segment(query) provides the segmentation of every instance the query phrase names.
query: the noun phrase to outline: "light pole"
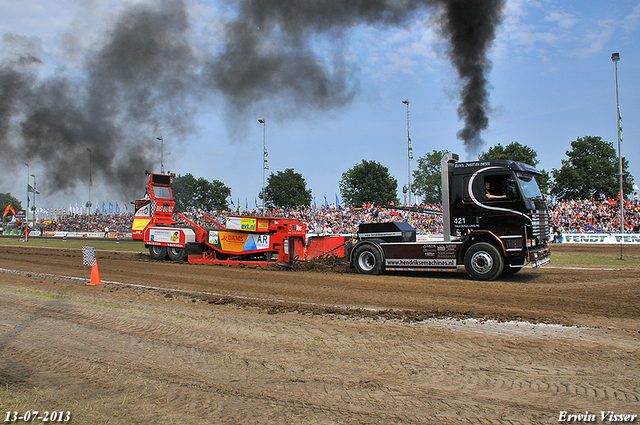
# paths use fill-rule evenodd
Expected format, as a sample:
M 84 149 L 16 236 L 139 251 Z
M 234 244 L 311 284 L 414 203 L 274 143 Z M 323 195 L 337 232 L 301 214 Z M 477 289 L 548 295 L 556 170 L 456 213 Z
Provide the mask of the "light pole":
M 620 231 L 622 235 L 621 238 L 621 260 L 622 258 L 622 242 L 624 238 L 624 204 L 623 181 L 623 162 L 621 154 L 622 127 L 619 101 L 618 78 L 618 69 L 617 64 L 620 59 L 620 56 L 617 52 L 612 54 L 611 58 L 614 63 L 615 71 L 616 93 L 617 117 L 617 127 L 618 145 L 619 167 L 620 211 Z
M 35 229 L 36 215 L 37 210 L 36 205 L 36 197 L 37 189 L 36 191 L 37 186 L 36 182 L 36 178 L 35 174 L 31 174 L 31 178 L 32 176 L 34 180 L 34 184 L 32 188 L 33 189 L 33 193 L 34 203 L 32 209 L 33 207 L 33 215 L 34 227 Z
M 89 199 L 87 203 L 87 206 L 89 210 L 89 215 L 91 215 L 91 210 L 92 204 L 91 200 L 92 180 L 92 151 L 88 148 L 86 149 L 89 154 Z
M 407 126 L 408 148 L 408 183 L 407 187 L 408 199 L 407 205 L 410 206 L 411 204 L 411 190 L 412 192 L 411 183 L 411 160 L 413 157 L 412 145 L 411 140 L 410 133 L 409 116 L 410 118 L 409 111 L 409 101 L 410 100 L 406 99 L 401 102 L 406 105 L 407 109 Z
M 25 211 L 25 219 L 28 223 L 29 202 L 29 177 L 30 175 L 28 162 L 23 164 L 27 167 L 27 186 L 26 191 L 27 207 Z
M 269 167 L 268 162 L 268 154 L 266 148 L 266 118 L 261 118 L 257 121 L 263 125 L 263 174 L 262 197 L 262 201 L 263 213 L 265 206 L 265 201 L 266 195 L 265 197 L 266 177 L 266 171 Z
M 163 149 L 164 141 L 162 136 L 158 136 L 157 139 L 161 141 L 161 173 L 164 174 L 164 166 L 163 153 Z

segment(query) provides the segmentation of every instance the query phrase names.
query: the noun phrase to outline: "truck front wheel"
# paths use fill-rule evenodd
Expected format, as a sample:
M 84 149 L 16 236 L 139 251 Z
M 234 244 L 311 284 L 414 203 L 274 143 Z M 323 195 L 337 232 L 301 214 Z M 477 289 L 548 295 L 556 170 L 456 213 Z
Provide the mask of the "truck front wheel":
M 167 251 L 166 247 L 162 246 L 153 245 L 149 246 L 149 250 L 151 258 L 155 260 L 165 260 L 167 257 Z
M 488 281 L 496 279 L 502 272 L 504 268 L 504 260 L 498 251 L 493 245 L 483 242 L 472 245 L 465 255 L 464 262 L 466 270 L 469 276 L 476 280 L 483 280 Z
M 354 265 L 357 271 L 362 274 L 381 274 L 383 266 L 382 261 L 382 256 L 379 250 L 375 246 L 369 245 L 364 245 L 357 248 L 354 254 Z

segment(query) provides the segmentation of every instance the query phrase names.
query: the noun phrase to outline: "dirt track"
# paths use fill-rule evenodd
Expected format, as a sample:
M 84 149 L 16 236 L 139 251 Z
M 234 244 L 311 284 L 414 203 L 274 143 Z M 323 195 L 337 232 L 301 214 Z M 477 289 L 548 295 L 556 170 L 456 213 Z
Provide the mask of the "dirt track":
M 80 251 L 1 246 L 0 251 L 0 415 L 9 410 L 71 410 L 74 424 L 188 423 L 380 423 L 496 423 L 503 424 L 557 423 L 561 410 L 573 414 L 595 413 L 599 423 L 601 411 L 640 415 L 640 287 L 637 270 L 527 269 L 510 278 L 488 283 L 469 281 L 464 274 L 359 276 L 339 264 L 317 264 L 309 270 L 253 269 L 152 262 L 147 255 L 98 251 L 99 270 L 105 286 L 84 286 L 90 269 L 83 270 Z

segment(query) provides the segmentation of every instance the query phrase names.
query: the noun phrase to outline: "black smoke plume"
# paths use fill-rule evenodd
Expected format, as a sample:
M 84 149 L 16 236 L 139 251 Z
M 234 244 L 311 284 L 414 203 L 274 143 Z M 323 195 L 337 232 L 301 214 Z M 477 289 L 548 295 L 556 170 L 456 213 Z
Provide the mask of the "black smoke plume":
M 324 109 L 334 108 L 349 103 L 357 89 L 356 70 L 333 63 L 327 65 L 309 46 L 314 36 L 321 35 L 336 40 L 350 28 L 364 24 L 378 26 L 401 26 L 427 12 L 437 13 L 441 31 L 449 47 L 449 55 L 462 83 L 461 102 L 458 111 L 459 118 L 464 121 L 464 128 L 458 132 L 458 137 L 464 141 L 466 151 L 474 154 L 483 143 L 479 133 L 488 127 L 489 98 L 487 74 L 492 67 L 486 55 L 496 35 L 496 30 L 502 18 L 505 0 L 407 0 L 401 1 L 381 0 L 321 1 L 299 0 L 247 0 L 242 3 L 238 18 L 226 26 L 226 50 L 210 65 L 210 72 L 215 86 L 237 110 L 241 111 L 256 102 L 273 95 L 289 95 L 296 110 L 305 107 Z
M 91 159 L 92 180 L 101 183 L 120 195 L 133 199 L 143 188 L 144 170 L 152 168 L 160 156 L 159 142 L 154 139 L 161 127 L 177 134 L 190 132 L 194 100 L 199 98 L 195 52 L 186 35 L 189 25 L 184 4 L 180 1 L 165 1 L 154 7 L 142 5 L 133 6 L 126 10 L 91 53 L 85 55 L 80 69 L 38 78 L 38 68 L 42 61 L 23 37 L 7 34 L 4 41 L 16 54 L 0 63 L 0 145 L 3 162 L 20 166 L 25 162 L 45 167 L 45 177 L 40 179 L 40 191 L 50 193 L 71 192 L 78 186 L 85 186 L 89 179 L 89 163 Z
M 404 25 L 429 13 L 435 14 L 454 66 L 462 83 L 458 113 L 465 126 L 458 134 L 470 154 L 482 145 L 481 133 L 488 125 L 489 99 L 487 74 L 492 66 L 487 56 L 502 17 L 505 0 L 240 0 L 236 18 L 226 23 L 224 29 L 224 46 L 220 52 L 209 52 L 191 40 L 187 9 L 183 0 L 163 0 L 129 7 L 83 59 L 79 69 L 42 76 L 42 51 L 37 40 L 6 34 L 3 42 L 13 54 L 5 56 L 0 64 L 0 144 L 3 165 L 15 168 L 25 162 L 39 163 L 46 168 L 48 193 L 69 191 L 86 184 L 89 150 L 92 160 L 93 179 L 128 197 L 135 197 L 143 186 L 141 171 L 158 163 L 158 129 L 176 136 L 190 133 L 198 107 L 219 97 L 225 100 L 230 117 L 247 112 L 256 103 L 271 102 L 272 109 L 285 113 L 307 109 L 326 111 L 348 105 L 358 91 L 357 66 L 345 60 L 343 35 L 359 24 L 382 27 Z M 331 48 L 321 54 L 313 48 L 318 39 Z
M 458 132 L 458 138 L 464 141 L 465 147 L 468 153 L 477 153 L 483 142 L 479 133 L 488 127 L 489 97 L 489 86 L 487 75 L 491 68 L 491 63 L 487 57 L 488 50 L 496 36 L 496 29 L 501 21 L 505 0 L 450 0 L 444 2 L 444 12 L 441 17 L 442 30 L 449 42 L 449 49 L 451 60 L 463 84 L 460 94 L 461 102 L 458 108 L 458 117 L 464 121 L 464 128 Z

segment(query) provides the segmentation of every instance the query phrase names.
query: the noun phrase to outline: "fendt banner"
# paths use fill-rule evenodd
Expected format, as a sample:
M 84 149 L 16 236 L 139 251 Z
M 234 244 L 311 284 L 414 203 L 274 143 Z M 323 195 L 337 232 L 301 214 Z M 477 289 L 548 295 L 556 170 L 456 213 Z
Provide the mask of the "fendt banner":
M 574 243 L 599 244 L 618 244 L 622 243 L 635 244 L 640 244 L 640 234 L 600 234 L 578 233 L 563 233 L 561 243 Z

